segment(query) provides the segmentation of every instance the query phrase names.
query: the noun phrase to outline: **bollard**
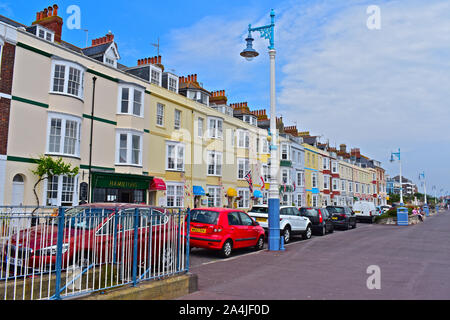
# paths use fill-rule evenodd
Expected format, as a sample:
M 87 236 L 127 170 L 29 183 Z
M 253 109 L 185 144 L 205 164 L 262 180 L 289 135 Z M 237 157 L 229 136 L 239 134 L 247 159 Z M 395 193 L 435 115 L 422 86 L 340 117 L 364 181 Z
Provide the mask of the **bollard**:
M 284 242 L 284 236 L 280 236 L 280 251 L 285 251 Z

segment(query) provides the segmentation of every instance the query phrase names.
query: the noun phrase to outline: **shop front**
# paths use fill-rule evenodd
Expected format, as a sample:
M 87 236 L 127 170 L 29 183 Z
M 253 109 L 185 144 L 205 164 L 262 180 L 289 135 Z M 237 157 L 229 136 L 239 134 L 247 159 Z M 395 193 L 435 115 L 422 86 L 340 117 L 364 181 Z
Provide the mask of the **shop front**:
M 138 203 L 143 204 L 147 203 L 147 193 L 154 177 L 138 175 L 98 172 L 92 172 L 92 202 L 96 203 L 101 202 L 128 203 Z

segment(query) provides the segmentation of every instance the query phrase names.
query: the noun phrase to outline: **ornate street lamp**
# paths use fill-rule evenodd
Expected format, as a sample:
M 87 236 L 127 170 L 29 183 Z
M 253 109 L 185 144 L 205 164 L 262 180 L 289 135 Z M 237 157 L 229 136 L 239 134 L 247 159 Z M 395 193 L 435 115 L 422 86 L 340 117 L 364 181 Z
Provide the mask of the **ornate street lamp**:
M 259 55 L 257 51 L 253 49 L 252 42 L 253 44 L 252 32 L 260 32 L 261 37 L 269 40 L 270 74 L 270 127 L 269 136 L 271 165 L 270 166 L 270 183 L 268 205 L 268 220 L 269 230 L 268 249 L 271 251 L 279 251 L 284 249 L 280 245 L 280 214 L 279 210 L 280 204 L 278 184 L 277 178 L 279 169 L 279 165 L 277 153 L 278 145 L 278 138 L 276 126 L 276 113 L 275 68 L 275 61 L 276 51 L 274 45 L 275 12 L 271 9 L 271 24 L 265 26 L 253 28 L 250 24 L 248 28 L 247 46 L 240 55 L 250 61 Z

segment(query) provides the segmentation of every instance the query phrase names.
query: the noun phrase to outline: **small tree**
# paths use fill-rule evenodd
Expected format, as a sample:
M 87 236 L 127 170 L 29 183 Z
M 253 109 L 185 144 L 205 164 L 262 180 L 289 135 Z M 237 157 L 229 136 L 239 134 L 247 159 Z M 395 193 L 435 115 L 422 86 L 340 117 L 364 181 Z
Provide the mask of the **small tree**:
M 67 164 L 63 162 L 62 158 L 55 159 L 49 156 L 42 155 L 37 161 L 37 169 L 31 171 L 39 178 L 38 179 L 34 186 L 33 190 L 37 203 L 37 207 L 40 205 L 39 198 L 36 190 L 38 185 L 43 181 L 48 179 L 54 176 L 58 176 L 62 175 L 72 177 L 76 176 L 79 172 L 79 168 L 77 167 L 72 168 L 72 164 Z M 38 208 L 36 208 L 33 212 L 34 213 Z

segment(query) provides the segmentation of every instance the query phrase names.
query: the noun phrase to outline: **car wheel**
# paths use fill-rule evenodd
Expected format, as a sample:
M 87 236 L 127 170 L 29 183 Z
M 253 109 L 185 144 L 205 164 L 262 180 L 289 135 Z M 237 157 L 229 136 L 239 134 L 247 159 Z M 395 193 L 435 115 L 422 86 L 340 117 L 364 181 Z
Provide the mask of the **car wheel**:
M 349 230 L 350 226 L 350 222 L 348 221 L 345 226 L 344 229 L 345 230 Z
M 286 244 L 290 241 L 291 235 L 291 231 L 289 227 L 287 226 L 286 226 L 283 231 L 282 235 L 284 239 L 284 244 Z
M 322 228 L 320 235 L 322 236 L 326 235 L 326 226 L 325 224 Z
M 231 256 L 232 250 L 232 244 L 231 240 L 227 240 L 224 244 L 221 251 L 221 254 L 223 258 L 227 258 Z
M 262 250 L 264 247 L 264 238 L 263 236 L 259 236 L 261 237 L 259 238 L 255 247 L 255 250 L 260 251 L 258 250 Z
M 308 225 L 306 231 L 304 235 L 304 239 L 306 239 L 306 240 L 311 238 L 312 236 L 312 229 L 310 225 Z

